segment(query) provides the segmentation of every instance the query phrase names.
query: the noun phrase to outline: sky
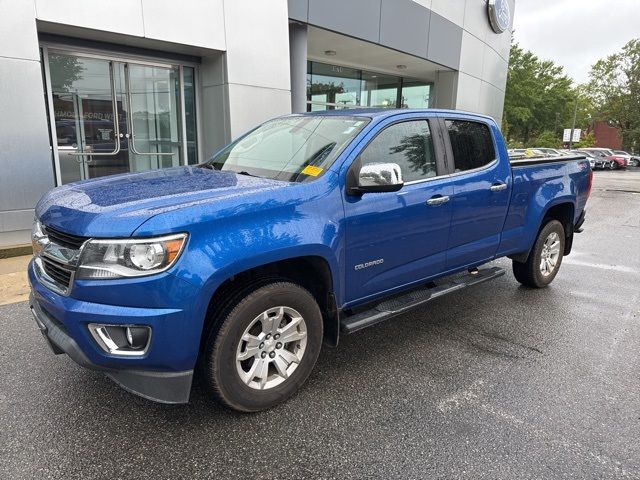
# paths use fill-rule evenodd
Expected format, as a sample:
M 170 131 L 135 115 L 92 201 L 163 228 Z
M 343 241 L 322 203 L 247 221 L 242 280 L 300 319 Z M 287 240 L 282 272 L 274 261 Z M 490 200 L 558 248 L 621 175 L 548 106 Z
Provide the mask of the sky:
M 591 65 L 600 59 L 617 52 L 632 38 L 640 38 L 640 0 L 515 0 L 514 34 L 515 40 L 523 48 L 531 51 L 541 59 L 549 59 L 564 67 L 565 73 L 577 83 L 586 83 Z

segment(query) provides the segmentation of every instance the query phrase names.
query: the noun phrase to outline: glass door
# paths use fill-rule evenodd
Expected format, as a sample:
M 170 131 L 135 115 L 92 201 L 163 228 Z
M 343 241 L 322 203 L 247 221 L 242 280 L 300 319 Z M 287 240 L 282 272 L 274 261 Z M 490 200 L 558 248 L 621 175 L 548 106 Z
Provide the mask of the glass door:
M 163 67 L 140 65 L 127 63 L 118 65 L 119 83 L 122 92 L 126 92 L 126 111 L 128 136 L 126 134 L 130 171 L 140 171 L 181 165 L 181 131 L 179 111 L 180 107 L 179 84 L 179 69 L 175 67 Z
M 120 117 L 114 86 L 114 71 L 112 62 L 97 59 L 76 57 L 58 54 L 49 54 L 50 81 L 55 122 L 55 140 L 57 144 L 61 178 L 63 184 L 91 177 L 89 167 L 98 157 L 104 157 L 109 164 L 123 163 L 127 161 L 125 152 L 121 152 L 119 137 Z M 124 165 L 121 171 L 128 171 L 128 165 Z M 103 164 L 105 160 L 97 162 Z
M 180 66 L 156 66 L 49 52 L 48 60 L 51 101 L 55 132 L 52 136 L 57 145 L 60 182 L 65 183 L 119 173 L 133 172 L 179 165 L 183 163 L 183 137 L 180 91 Z

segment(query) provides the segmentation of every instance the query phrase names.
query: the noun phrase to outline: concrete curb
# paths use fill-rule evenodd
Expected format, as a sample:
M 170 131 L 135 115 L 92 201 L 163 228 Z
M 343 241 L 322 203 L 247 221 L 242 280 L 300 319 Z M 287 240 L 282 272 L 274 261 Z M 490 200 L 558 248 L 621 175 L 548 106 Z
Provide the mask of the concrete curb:
M 31 244 L 26 244 L 24 245 L 19 245 L 3 247 L 0 247 L 0 259 L 4 259 L 14 257 L 26 255 L 30 255 L 33 253 Z

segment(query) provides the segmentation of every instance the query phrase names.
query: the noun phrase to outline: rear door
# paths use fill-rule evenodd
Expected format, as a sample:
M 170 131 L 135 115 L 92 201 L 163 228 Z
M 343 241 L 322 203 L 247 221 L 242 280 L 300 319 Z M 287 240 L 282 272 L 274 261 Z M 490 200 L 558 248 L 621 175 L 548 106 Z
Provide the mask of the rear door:
M 509 161 L 499 158 L 498 146 L 493 135 L 500 133 L 492 131 L 492 125 L 474 117 L 452 118 L 444 117 L 442 121 L 445 134 L 445 142 L 449 156 L 453 161 L 451 176 L 451 184 L 453 189 L 452 204 L 452 218 L 446 264 L 446 270 L 480 264 L 493 258 L 499 245 L 511 195 L 511 174 Z
M 438 132 L 438 118 L 414 115 L 392 116 L 369 138 L 364 140 L 359 156 L 362 166 L 372 163 L 397 163 L 400 167 L 405 184 L 400 191 L 383 193 L 366 193 L 362 195 L 345 195 L 346 239 L 346 303 L 351 304 L 440 273 L 444 268 L 452 208 L 449 200 L 453 192 L 443 159 L 444 149 L 442 139 Z M 358 164 L 357 159 L 351 168 Z

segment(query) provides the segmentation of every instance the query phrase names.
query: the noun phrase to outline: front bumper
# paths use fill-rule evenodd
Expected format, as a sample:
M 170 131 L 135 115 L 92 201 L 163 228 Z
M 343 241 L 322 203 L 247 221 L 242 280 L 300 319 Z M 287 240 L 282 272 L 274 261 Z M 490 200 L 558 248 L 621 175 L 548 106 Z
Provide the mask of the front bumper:
M 32 293 L 30 297 L 30 309 L 37 325 L 52 350 L 54 354 L 66 354 L 79 365 L 92 370 L 102 371 L 124 389 L 130 392 L 151 400 L 163 403 L 188 403 L 193 375 L 193 370 L 181 372 L 161 372 L 112 369 L 95 364 L 87 357 L 74 339 L 67 333 L 65 328 L 42 309 Z
M 38 327 L 55 354 L 65 353 L 78 364 L 89 369 L 101 371 L 126 390 L 151 400 L 164 403 L 187 403 L 189 398 L 199 340 L 192 331 L 197 329 L 185 328 L 185 322 L 191 315 L 191 311 L 180 309 L 123 307 L 89 302 L 57 294 L 39 283 L 31 264 L 28 271 L 31 285 L 30 308 Z M 119 324 L 142 324 L 150 326 L 154 333 L 149 351 L 142 357 L 121 357 L 105 353 L 92 337 L 87 327 L 88 323 Z M 135 294 L 135 288 L 130 285 L 130 293 Z M 176 278 L 173 283 L 181 281 Z

